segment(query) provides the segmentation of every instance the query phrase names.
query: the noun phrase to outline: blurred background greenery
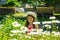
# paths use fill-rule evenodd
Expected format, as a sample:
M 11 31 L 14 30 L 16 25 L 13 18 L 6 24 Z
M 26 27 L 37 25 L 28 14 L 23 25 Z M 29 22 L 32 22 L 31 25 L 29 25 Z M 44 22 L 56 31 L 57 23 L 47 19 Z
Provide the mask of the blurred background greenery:
M 18 40 L 19 40 L 18 35 L 16 37 L 16 35 L 12 37 L 10 35 L 11 32 L 10 31 L 15 29 L 20 30 L 20 28 L 14 28 L 12 25 L 13 22 L 17 22 L 22 25 L 19 27 L 24 26 L 26 19 L 26 12 L 31 11 L 35 12 L 37 16 L 37 21 L 42 23 L 44 21 L 52 21 L 50 18 L 49 20 L 50 16 L 54 16 L 57 18 L 54 20 L 59 20 L 60 22 L 60 0 L 0 0 L 0 27 L 1 25 L 0 30 L 0 35 L 1 33 L 0 38 L 0 40 L 9 40 L 10 39 L 11 40 L 10 38 L 12 38 L 12 39 L 13 40 L 16 40 L 14 39 L 13 38 L 18 38 L 16 39 Z M 50 36 L 43 35 L 45 37 L 41 37 L 43 36 L 41 35 L 38 35 L 37 39 L 39 40 L 39 39 L 43 40 L 44 39 L 45 40 L 47 39 L 47 40 L 55 40 L 53 39 L 58 40 L 60 40 L 60 36 L 55 36 L 57 37 L 53 36 L 53 34 L 49 35 Z M 57 26 L 57 24 L 53 23 L 53 26 L 56 26 L 51 28 L 54 29 L 52 31 L 60 31 L 60 26 L 59 22 L 58 25 L 59 27 L 57 28 L 56 24 Z M 21 39 L 23 40 L 27 39 L 25 37 L 25 33 L 24 35 L 23 34 L 19 34 L 24 36 L 21 36 L 20 40 Z M 34 37 L 31 38 L 26 40 L 34 40 L 32 38 Z M 39 25 L 43 27 L 43 24 L 41 24 Z M 43 28 L 44 29 L 45 29 L 46 32 L 47 30 L 47 29 Z M 19 9 L 21 8 L 24 10 Z M 48 30 L 49 31 L 50 31 L 52 30 Z M 46 38 L 50 38 L 48 39 Z M 24 38 L 25 39 L 23 39 L 23 38 Z M 19 37 L 20 37 L 20 36 L 19 36 Z M 43 38 L 43 39 L 42 39 L 42 38 Z

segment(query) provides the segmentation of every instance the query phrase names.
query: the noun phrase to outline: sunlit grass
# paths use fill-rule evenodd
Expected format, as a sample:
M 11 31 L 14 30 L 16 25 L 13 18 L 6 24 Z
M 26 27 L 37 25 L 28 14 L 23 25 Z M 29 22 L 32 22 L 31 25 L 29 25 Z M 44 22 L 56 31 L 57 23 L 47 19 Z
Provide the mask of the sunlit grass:
M 4 19 L 1 21 L 1 24 L 0 24 L 1 27 L 0 27 L 0 40 L 60 40 L 60 34 L 56 32 L 55 33 L 50 33 L 50 34 L 48 34 L 46 33 L 44 34 L 44 32 L 43 33 L 40 32 L 39 34 L 36 34 L 36 35 L 35 34 L 31 34 L 31 35 L 25 33 L 27 33 L 21 32 L 21 27 L 24 26 L 25 23 L 25 21 L 22 21 L 20 18 L 18 21 L 17 19 L 11 17 L 10 15 L 7 15 L 6 17 L 4 17 Z M 17 31 L 17 32 L 15 31 L 16 33 L 13 33 L 11 32 L 12 30 L 19 30 L 19 31 Z M 14 27 L 13 25 L 16 25 L 17 27 Z M 15 24 L 11 24 L 15 22 Z M 18 28 L 18 24 L 20 24 Z M 17 24 L 16 22 L 18 22 Z M 48 32 L 48 31 L 47 32 Z M 17 33 L 18 32 L 18 33 Z

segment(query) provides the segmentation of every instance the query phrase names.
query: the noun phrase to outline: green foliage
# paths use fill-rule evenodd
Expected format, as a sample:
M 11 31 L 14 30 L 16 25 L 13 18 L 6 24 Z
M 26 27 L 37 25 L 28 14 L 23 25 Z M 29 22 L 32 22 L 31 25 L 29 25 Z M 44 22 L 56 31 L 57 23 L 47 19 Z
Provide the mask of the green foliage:
M 45 2 L 45 5 L 47 2 L 47 5 L 52 5 L 53 4 L 54 5 L 55 4 L 55 0 L 7 0 L 5 4 L 1 5 L 4 6 L 22 6 L 24 4 L 28 4 L 26 3 L 31 4 L 34 6 L 41 6 L 39 5 L 43 2 Z
M 54 34 L 50 33 L 50 35 L 47 35 L 47 34 L 46 35 L 40 33 L 40 34 L 37 35 L 28 35 L 23 33 L 17 33 L 17 34 L 13 34 L 11 33 L 11 30 L 16 30 L 13 28 L 12 23 L 16 21 L 19 22 L 19 24 L 21 24 L 21 26 L 24 26 L 24 21 L 22 21 L 23 19 L 21 20 L 19 19 L 19 20 L 12 17 L 11 17 L 11 15 L 6 15 L 6 17 L 4 17 L 4 19 L 1 21 L 2 22 L 2 28 L 0 27 L 0 40 L 11 40 L 11 39 L 14 40 L 17 39 L 17 40 L 35 40 L 36 39 L 36 40 L 59 40 L 60 39 L 60 36 L 57 34 L 58 36 L 54 35 Z M 20 29 L 17 29 L 17 30 L 20 30 Z M 13 36 L 10 35 L 12 34 Z M 1 25 L 0 25 L 1 26 Z
M 19 2 L 16 0 L 7 0 L 7 2 L 1 6 L 8 7 L 19 6 L 20 6 L 20 2 Z

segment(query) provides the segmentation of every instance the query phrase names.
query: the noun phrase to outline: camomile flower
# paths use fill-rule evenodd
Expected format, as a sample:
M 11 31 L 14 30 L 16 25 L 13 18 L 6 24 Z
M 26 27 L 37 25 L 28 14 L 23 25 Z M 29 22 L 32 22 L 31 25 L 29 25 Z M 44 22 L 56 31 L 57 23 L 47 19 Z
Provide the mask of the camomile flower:
M 57 32 L 53 31 L 52 31 L 53 34 Z
M 21 30 L 26 30 L 28 28 L 23 26 L 22 25 Z
M 12 30 L 11 33 L 20 33 L 20 30 Z
M 51 29 L 51 25 L 44 25 L 43 28 L 45 27 L 49 29 Z
M 37 30 L 37 32 L 42 32 L 44 30 L 40 28 L 40 29 Z
M 46 21 L 42 22 L 42 24 L 51 24 L 53 22 L 49 21 Z
M 53 20 L 52 23 L 60 23 L 60 21 L 58 20 Z
M 28 29 L 26 29 L 28 28 L 23 26 L 19 29 L 21 29 L 21 31 L 25 33 Z
M 42 32 L 39 32 L 39 35 L 43 35 L 44 34 L 43 30 Z
M 45 31 L 44 30 L 43 35 L 49 35 L 52 34 L 48 31 Z
M 58 37 L 60 34 L 60 32 L 55 32 L 54 35 L 56 37 Z
M 40 24 L 40 22 L 33 22 L 33 24 Z
M 42 34 L 44 35 L 48 32 L 46 31 L 42 32 Z
M 13 22 L 12 24 L 14 27 L 18 27 L 22 25 L 17 22 Z
M 46 31 L 48 32 L 44 35 L 50 35 L 50 31 Z
M 25 38 L 32 38 L 29 36 L 25 35 Z
M 56 33 L 54 33 L 54 36 L 57 37 L 59 35 Z
M 56 19 L 56 17 L 54 16 L 52 16 L 48 19 Z

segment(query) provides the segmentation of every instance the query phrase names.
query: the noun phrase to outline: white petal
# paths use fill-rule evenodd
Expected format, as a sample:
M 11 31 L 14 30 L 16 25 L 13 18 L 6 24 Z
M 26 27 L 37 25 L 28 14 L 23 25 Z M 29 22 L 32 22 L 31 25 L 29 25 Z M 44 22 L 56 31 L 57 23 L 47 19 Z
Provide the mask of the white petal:
M 55 18 L 57 17 L 53 16 L 48 19 L 57 19 Z
M 33 22 L 33 24 L 40 24 L 40 22 Z

